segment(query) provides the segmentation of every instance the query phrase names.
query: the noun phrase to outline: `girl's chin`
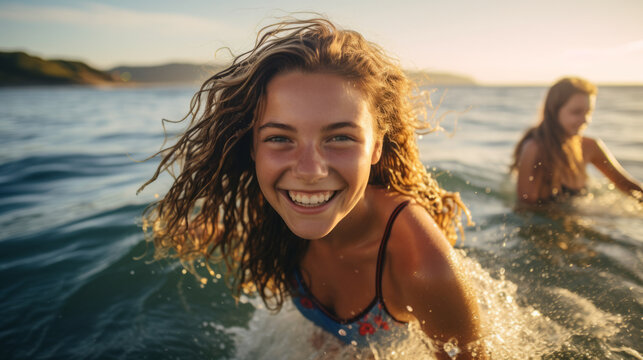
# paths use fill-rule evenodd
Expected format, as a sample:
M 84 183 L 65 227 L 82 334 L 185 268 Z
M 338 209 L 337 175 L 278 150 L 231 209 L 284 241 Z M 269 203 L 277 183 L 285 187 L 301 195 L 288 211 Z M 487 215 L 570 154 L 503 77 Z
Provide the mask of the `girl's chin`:
M 332 229 L 328 230 L 320 229 L 316 232 L 315 229 L 309 229 L 311 228 L 305 229 L 297 228 L 293 229 L 293 227 L 289 227 L 289 228 L 294 234 L 300 238 L 307 240 L 317 240 L 322 238 L 329 234 Z
M 337 224 L 332 218 L 320 219 L 303 219 L 291 218 L 284 221 L 292 233 L 303 239 L 310 240 L 315 240 L 323 238 L 333 230 Z

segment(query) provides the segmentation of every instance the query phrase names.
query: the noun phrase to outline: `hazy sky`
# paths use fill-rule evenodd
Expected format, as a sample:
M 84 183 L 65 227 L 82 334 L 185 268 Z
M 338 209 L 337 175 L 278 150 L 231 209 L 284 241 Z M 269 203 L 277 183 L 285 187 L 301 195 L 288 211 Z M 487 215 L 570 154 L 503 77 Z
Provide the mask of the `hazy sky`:
M 643 0 L 543 0 L 531 1 L 509 0 L 399 0 L 377 1 L 355 0 L 281 0 L 277 1 L 249 0 L 168 1 L 164 0 L 105 0 L 89 1 L 67 0 L 0 0 L 0 51 L 24 50 L 45 58 L 64 58 L 82 60 L 103 70 L 117 65 L 160 64 L 170 61 L 213 62 L 216 49 L 226 46 L 238 53 L 251 47 L 258 29 L 276 17 L 299 11 L 315 11 L 326 15 L 342 27 L 357 30 L 398 58 L 405 68 L 450 72 L 470 75 L 480 82 L 492 84 L 515 83 L 536 83 L 547 84 L 564 75 L 579 75 L 597 82 L 628 83 L 643 83 Z

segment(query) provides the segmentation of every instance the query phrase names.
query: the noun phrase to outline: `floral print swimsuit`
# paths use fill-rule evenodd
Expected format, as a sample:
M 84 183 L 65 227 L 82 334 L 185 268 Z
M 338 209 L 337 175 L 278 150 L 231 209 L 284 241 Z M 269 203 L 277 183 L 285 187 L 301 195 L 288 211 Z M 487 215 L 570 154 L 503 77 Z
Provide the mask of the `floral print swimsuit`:
M 394 333 L 403 333 L 406 328 L 405 323 L 397 320 L 389 314 L 383 301 L 382 294 L 381 281 L 386 247 L 394 220 L 400 212 L 410 201 L 405 201 L 397 206 L 389 218 L 381 241 L 377 259 L 376 286 L 376 295 L 369 305 L 359 314 L 349 319 L 340 319 L 325 308 L 312 294 L 303 281 L 299 269 L 295 273 L 296 288 L 298 296 L 293 296 L 293 303 L 306 318 L 346 343 L 362 347 L 367 346 L 371 343 L 378 343 L 385 337 L 392 337 Z

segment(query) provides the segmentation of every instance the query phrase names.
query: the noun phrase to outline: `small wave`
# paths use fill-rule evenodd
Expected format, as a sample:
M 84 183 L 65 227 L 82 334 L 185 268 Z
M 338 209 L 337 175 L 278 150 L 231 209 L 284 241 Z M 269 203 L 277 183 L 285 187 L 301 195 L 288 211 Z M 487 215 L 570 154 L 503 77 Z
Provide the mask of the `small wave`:
M 113 174 L 114 170 L 123 171 L 123 167 L 134 164 L 125 154 L 106 154 L 100 155 L 78 154 L 53 154 L 51 155 L 44 155 L 24 157 L 0 164 L 0 174 L 4 174 L 0 179 L 0 189 L 5 189 L 9 186 L 19 186 L 23 187 L 32 185 L 36 183 L 50 183 L 57 180 L 62 180 L 70 178 L 91 176 L 95 177 Z

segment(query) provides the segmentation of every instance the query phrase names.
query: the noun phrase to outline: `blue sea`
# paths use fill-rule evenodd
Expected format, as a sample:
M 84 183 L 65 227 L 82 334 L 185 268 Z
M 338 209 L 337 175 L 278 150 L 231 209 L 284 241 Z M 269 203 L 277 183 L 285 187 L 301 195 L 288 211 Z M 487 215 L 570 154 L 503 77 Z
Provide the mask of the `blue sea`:
M 0 359 L 316 359 L 331 358 L 307 340 L 317 330 L 290 307 L 272 315 L 256 298 L 243 297 L 238 301 L 231 297 L 221 273 L 204 285 L 174 260 L 153 260 L 153 248 L 145 242 L 139 223 L 143 208 L 166 191 L 171 181 L 165 176 L 137 196 L 135 190 L 151 176 L 159 160 L 141 161 L 158 150 L 165 139 L 160 119 L 180 120 L 186 113 L 195 86 L 134 88 L 53 87 L 0 88 L 0 334 Z M 546 87 L 482 87 L 439 89 L 431 95 L 435 107 L 427 112 L 444 130 L 421 136 L 419 144 L 422 160 L 446 189 L 460 192 L 476 223 L 466 229 L 466 240 L 457 244 L 463 266 L 477 292 L 483 315 L 485 339 L 495 359 L 643 359 L 643 206 L 615 190 L 599 173 L 590 168 L 589 195 L 560 204 L 556 211 L 543 213 L 516 210 L 514 180 L 507 171 L 514 145 L 526 128 L 535 122 Z M 595 117 L 586 134 L 601 138 L 625 168 L 638 180 L 643 180 L 643 87 L 600 87 Z M 412 344 L 369 356 L 378 359 L 430 359 L 422 347 Z M 169 128 L 170 136 L 182 130 L 180 123 Z

